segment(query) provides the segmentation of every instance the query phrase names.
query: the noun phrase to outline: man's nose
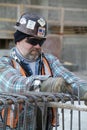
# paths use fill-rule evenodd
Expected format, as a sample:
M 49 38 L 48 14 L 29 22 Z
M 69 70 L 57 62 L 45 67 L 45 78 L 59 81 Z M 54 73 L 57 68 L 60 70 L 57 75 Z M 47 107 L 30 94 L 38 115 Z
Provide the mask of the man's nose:
M 39 44 L 38 44 L 33 47 L 37 48 L 41 48 Z

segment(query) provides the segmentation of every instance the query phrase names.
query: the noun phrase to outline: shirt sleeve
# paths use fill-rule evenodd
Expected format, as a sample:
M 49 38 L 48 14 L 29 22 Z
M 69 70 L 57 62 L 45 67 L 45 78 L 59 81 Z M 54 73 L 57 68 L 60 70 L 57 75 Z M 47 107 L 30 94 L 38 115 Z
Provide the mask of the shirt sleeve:
M 76 75 L 72 72 L 71 72 L 62 65 L 58 59 L 58 58 L 52 55 L 49 55 L 48 57 L 49 63 L 50 63 L 54 78 L 55 77 L 63 77 L 67 83 L 71 84 L 72 88 L 73 86 L 74 94 L 77 95 L 78 95 L 78 87 L 80 90 L 80 96 L 82 96 L 87 90 L 87 82 L 86 81 L 81 79 Z
M 10 59 L 6 57 L 4 57 L 0 59 L 0 92 L 16 92 L 18 93 L 28 91 L 30 90 L 32 82 L 33 82 L 34 78 L 33 76 L 28 77 L 24 76 L 22 76 L 20 72 L 17 70 L 13 68 L 12 64 Z

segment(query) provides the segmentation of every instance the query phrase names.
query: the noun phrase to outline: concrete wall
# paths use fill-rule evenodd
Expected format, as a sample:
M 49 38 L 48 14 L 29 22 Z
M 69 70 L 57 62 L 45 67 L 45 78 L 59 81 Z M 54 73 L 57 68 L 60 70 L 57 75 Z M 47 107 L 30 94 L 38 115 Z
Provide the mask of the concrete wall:
M 83 70 L 87 69 L 87 37 L 85 36 L 78 36 L 74 37 L 76 36 L 72 37 L 73 36 L 69 37 L 71 36 L 67 37 L 64 37 L 63 42 L 62 48 L 62 52 L 61 59 L 64 61 L 72 62 L 74 64 L 78 65 L 79 69 L 79 70 Z

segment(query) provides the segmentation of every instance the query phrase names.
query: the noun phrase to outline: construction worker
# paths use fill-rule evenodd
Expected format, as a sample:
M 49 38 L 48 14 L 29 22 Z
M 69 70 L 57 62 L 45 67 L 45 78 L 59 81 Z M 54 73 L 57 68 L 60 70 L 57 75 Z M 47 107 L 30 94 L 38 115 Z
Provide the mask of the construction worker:
M 45 19 L 41 16 L 35 14 L 25 13 L 19 18 L 15 26 L 16 31 L 14 34 L 15 47 L 12 48 L 8 57 L 4 56 L 0 59 L 0 92 L 16 93 L 20 93 L 20 94 L 27 91 L 35 91 L 37 90 L 47 92 L 64 92 L 64 93 L 68 92 L 72 94 L 78 95 L 78 85 L 79 87 L 80 93 L 79 93 L 82 98 L 82 96 L 84 97 L 87 90 L 87 83 L 81 80 L 76 75 L 69 71 L 65 68 L 63 66 L 60 62 L 58 58 L 50 54 L 45 54 L 41 49 L 43 44 L 46 39 L 47 31 L 47 23 Z M 52 120 L 48 118 L 46 129 L 47 130 L 52 130 Z M 39 130 L 38 126 L 37 124 L 37 129 Z M 9 122 L 7 125 L 10 126 Z

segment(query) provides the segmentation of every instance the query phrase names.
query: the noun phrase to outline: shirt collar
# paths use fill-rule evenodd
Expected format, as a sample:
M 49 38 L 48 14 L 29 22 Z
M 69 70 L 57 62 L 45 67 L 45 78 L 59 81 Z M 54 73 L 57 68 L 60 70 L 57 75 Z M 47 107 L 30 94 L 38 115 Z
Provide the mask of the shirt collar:
M 16 47 L 15 47 L 11 49 L 10 56 L 16 60 L 16 59 L 20 61 L 19 62 L 21 61 L 27 64 L 29 64 L 29 62 L 32 62 L 28 60 L 22 56 L 22 55 Z M 42 56 L 38 57 L 40 58 L 37 58 L 36 62 L 38 63 L 41 59 L 40 57 Z

